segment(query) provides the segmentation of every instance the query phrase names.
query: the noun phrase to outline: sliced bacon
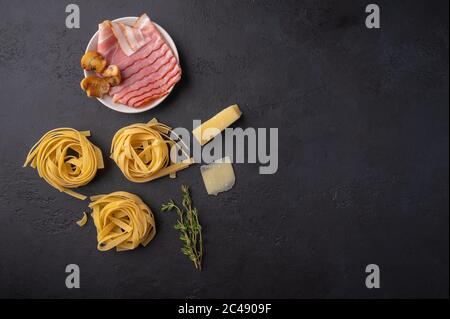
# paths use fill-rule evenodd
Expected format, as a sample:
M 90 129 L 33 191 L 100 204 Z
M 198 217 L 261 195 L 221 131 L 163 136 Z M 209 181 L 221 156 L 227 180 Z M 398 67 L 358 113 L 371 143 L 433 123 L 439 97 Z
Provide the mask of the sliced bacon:
M 99 30 L 97 50 L 100 54 L 108 60 L 108 57 L 111 57 L 113 52 L 117 49 L 117 40 L 114 35 L 111 29 L 110 23 L 109 21 L 105 21 L 100 24 L 99 25 Z
M 134 85 L 137 82 L 145 78 L 150 77 L 156 72 L 160 70 L 163 66 L 170 62 L 173 64 L 178 62 L 175 58 L 169 54 L 165 54 L 152 63 L 142 68 L 131 76 L 122 81 L 120 85 L 114 87 L 109 91 L 110 95 L 114 95 L 123 92 Z
M 138 103 L 144 100 L 148 100 L 156 96 L 164 93 L 172 88 L 174 84 L 180 80 L 181 76 L 181 72 L 179 70 L 178 72 L 174 72 L 169 75 L 163 79 L 152 84 L 147 87 L 145 92 L 134 96 L 127 101 L 127 105 L 133 105 Z
M 169 77 L 171 77 L 177 73 L 181 71 L 177 64 L 178 63 L 169 63 L 164 65 L 160 70 L 152 74 L 152 76 L 147 77 L 140 81 L 134 83 L 132 88 L 131 88 L 125 92 L 121 92 L 120 94 L 116 94 L 113 98 L 114 102 L 119 101 L 120 103 L 127 104 L 130 98 L 144 94 L 154 87 L 160 85 L 160 83 L 165 81 Z
M 136 61 L 131 65 L 126 68 L 122 69 L 121 73 L 123 79 L 126 79 L 137 73 L 142 69 L 147 66 L 157 62 L 161 58 L 167 55 L 174 57 L 170 49 L 166 43 L 163 43 L 161 47 L 153 51 L 146 57 L 142 59 Z
M 140 107 L 147 104 L 152 101 L 168 94 L 173 86 L 179 81 L 181 77 L 181 73 L 177 73 L 176 75 L 168 80 L 166 84 L 158 88 L 138 97 L 131 99 L 129 105 L 131 105 L 134 107 Z
M 111 22 L 111 29 L 118 41 L 119 46 L 126 56 L 131 56 L 143 46 L 151 40 L 149 36 L 156 28 L 145 13 L 134 23 L 133 27 L 120 22 Z
M 152 101 L 156 100 L 169 94 L 170 93 L 170 89 L 176 84 L 172 84 L 169 88 L 169 89 L 162 93 L 154 95 L 144 99 L 144 100 L 137 102 L 133 105 L 132 106 L 132 107 L 137 108 L 144 106 Z
M 134 24 L 134 27 L 140 29 L 144 36 L 148 36 L 149 35 L 155 31 L 159 32 L 154 24 L 153 24 L 147 14 L 142 14 Z
M 157 98 L 167 95 L 171 89 L 181 79 L 181 69 L 173 52 L 159 31 L 146 14 L 142 14 L 132 26 L 110 21 L 105 21 L 99 25 L 97 51 L 105 57 L 109 64 L 117 65 L 121 71 L 122 83 L 118 86 L 112 88 L 109 93 L 115 102 L 119 102 L 131 106 L 135 105 L 139 107 Z
M 123 98 L 118 101 L 119 102 L 127 105 L 131 105 L 130 100 L 133 99 L 138 98 L 157 88 L 158 88 L 166 84 L 171 78 L 180 73 L 180 70 L 174 68 L 165 75 L 164 77 L 154 81 L 150 83 L 148 83 L 148 85 L 130 93 L 125 95 Z
M 123 49 L 118 40 L 118 36 L 120 36 L 121 41 L 124 41 L 124 33 L 119 33 L 114 30 L 122 28 L 115 23 L 108 20 L 99 25 L 99 33 L 97 51 L 103 55 L 107 59 L 108 63 L 116 65 L 122 70 L 126 68 L 138 60 L 145 58 L 151 53 L 162 46 L 165 42 L 158 30 L 152 23 L 144 28 L 141 33 L 136 34 L 133 36 L 141 36 L 145 38 L 142 45 L 130 57 L 125 53 Z M 130 51 L 130 46 L 126 50 Z
M 165 41 L 162 37 L 158 37 L 158 35 L 154 34 L 149 42 L 138 50 L 138 51 L 131 56 L 127 56 L 121 49 L 119 51 L 110 62 L 110 63 L 118 66 L 121 71 L 125 69 L 139 60 L 144 59 L 150 55 L 154 51 L 160 48 L 165 42 Z
M 116 40 L 112 31 L 110 27 L 109 21 L 105 21 L 100 24 L 99 24 L 98 45 L 97 51 L 102 54 L 103 54 L 105 50 L 107 50 L 110 46 L 116 42 Z
M 113 100 L 118 101 L 126 99 L 133 96 L 141 94 L 142 90 L 138 92 L 139 90 L 147 87 L 151 84 L 164 79 L 168 74 L 175 73 L 179 71 L 176 60 L 173 58 L 168 62 L 160 67 L 161 68 L 149 76 L 145 76 L 141 79 L 128 86 L 119 92 L 114 95 Z

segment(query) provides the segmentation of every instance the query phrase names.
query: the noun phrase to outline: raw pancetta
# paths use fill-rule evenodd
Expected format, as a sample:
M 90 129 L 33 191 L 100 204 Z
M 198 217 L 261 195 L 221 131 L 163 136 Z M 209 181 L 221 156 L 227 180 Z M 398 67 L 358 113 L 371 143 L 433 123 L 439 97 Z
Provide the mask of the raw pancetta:
M 154 100 L 168 94 L 173 87 L 181 78 L 181 69 L 178 61 L 171 49 L 159 31 L 146 14 L 142 14 L 131 27 L 119 22 L 104 21 L 99 26 L 97 51 L 105 57 L 109 64 L 117 65 L 121 71 L 122 83 L 109 91 L 114 101 L 133 107 L 142 107 Z

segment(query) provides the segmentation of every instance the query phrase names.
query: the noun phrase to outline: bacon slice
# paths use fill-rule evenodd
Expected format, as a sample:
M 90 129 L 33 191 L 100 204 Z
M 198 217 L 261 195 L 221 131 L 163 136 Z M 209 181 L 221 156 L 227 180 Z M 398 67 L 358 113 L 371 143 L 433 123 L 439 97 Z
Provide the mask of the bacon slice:
M 110 90 L 109 94 L 113 96 L 113 100 L 130 106 L 142 106 L 154 99 L 167 95 L 171 89 L 181 79 L 181 69 L 173 52 L 159 31 L 146 14 L 142 14 L 132 26 L 109 21 L 105 21 L 99 25 L 99 31 L 97 51 L 105 57 L 109 64 L 117 65 L 121 71 L 122 83 Z
M 178 73 L 173 77 L 168 80 L 166 84 L 156 89 L 138 97 L 133 98 L 129 103 L 134 107 L 140 107 L 145 105 L 154 100 L 164 96 L 168 94 L 169 93 L 171 88 L 179 81 L 181 77 L 181 73 Z
M 129 92 L 125 94 L 120 94 L 119 97 L 114 96 L 113 100 L 125 104 L 129 105 L 128 103 L 130 99 L 145 94 L 155 88 L 167 83 L 168 79 L 179 73 L 181 73 L 181 69 L 176 65 L 171 64 L 167 64 L 153 76 L 145 78 L 144 80 L 135 84 L 136 89 L 133 89 Z
M 175 57 L 166 43 L 163 43 L 162 46 L 152 51 L 149 55 L 144 58 L 137 60 L 132 64 L 127 67 L 122 69 L 122 78 L 126 79 L 138 72 L 146 66 L 155 63 L 159 59 L 167 54 L 173 57 Z
M 144 76 L 139 80 L 134 82 L 133 84 L 129 85 L 120 92 L 114 95 L 113 100 L 116 101 L 123 101 L 122 103 L 127 101 L 126 99 L 132 96 L 141 94 L 147 90 L 149 85 L 162 80 L 169 74 L 176 73 L 180 71 L 176 64 L 175 58 L 172 57 L 170 61 L 160 67 L 160 69 L 150 75 Z
M 154 51 L 160 48 L 166 41 L 158 34 L 152 34 L 149 42 L 135 53 L 131 56 L 126 56 L 121 49 L 118 54 L 114 56 L 112 60 L 111 59 L 111 64 L 115 64 L 122 70 L 123 70 L 130 66 L 139 60 L 144 59 L 150 55 Z
M 114 87 L 109 91 L 110 95 L 123 94 L 128 92 L 140 82 L 144 79 L 154 78 L 158 76 L 158 72 L 169 64 L 170 70 L 177 62 L 176 58 L 170 55 L 171 54 L 166 54 L 153 63 L 148 65 L 144 67 L 138 72 L 129 77 L 123 81 L 120 85 Z
M 154 31 L 155 27 L 146 14 L 144 14 L 134 23 L 133 27 L 120 22 L 111 22 L 111 28 L 117 40 L 119 45 L 122 50 L 127 56 L 131 56 L 133 54 L 143 46 L 150 41 L 149 35 Z
M 111 28 L 110 21 L 103 21 L 99 26 L 99 30 L 97 50 L 109 63 L 112 58 L 117 52 L 119 48 L 117 41 L 113 33 Z
M 118 86 L 113 88 L 110 92 L 111 94 L 115 94 L 119 91 L 125 86 L 132 83 L 132 79 L 139 75 L 140 71 L 151 66 L 158 65 L 162 63 L 164 64 L 169 58 L 174 57 L 170 51 L 163 47 L 157 50 L 150 54 L 147 58 L 143 59 L 137 61 L 127 68 L 121 70 L 122 83 Z
M 141 25 L 140 21 L 144 21 L 147 23 L 135 34 L 128 30 L 135 27 L 127 26 L 121 23 L 113 22 L 107 20 L 99 25 L 99 34 L 97 51 L 105 57 L 110 64 L 115 64 L 122 70 L 129 66 L 138 60 L 146 57 L 152 52 L 162 46 L 165 42 L 155 25 L 146 16 L 145 20 L 142 16 L 134 23 Z M 126 53 L 131 53 L 130 49 L 134 51 L 131 57 Z M 142 35 L 144 39 L 139 39 Z M 114 55 L 110 53 L 114 51 Z M 136 40 L 136 36 L 139 40 L 139 41 Z

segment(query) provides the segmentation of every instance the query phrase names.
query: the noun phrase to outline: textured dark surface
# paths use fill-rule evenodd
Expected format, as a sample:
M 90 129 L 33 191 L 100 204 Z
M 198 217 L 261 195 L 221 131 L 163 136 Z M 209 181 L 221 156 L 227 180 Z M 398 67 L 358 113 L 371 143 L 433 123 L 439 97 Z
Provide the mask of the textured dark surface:
M 145 297 L 149 298 L 264 297 L 282 298 L 325 297 L 449 297 L 449 189 L 448 1 L 377 1 L 381 9 L 381 30 L 369 30 L 364 27 L 366 1 L 97 1 L 76 1 L 81 7 L 81 29 L 65 29 L 65 1 L 0 1 L 0 126 L 1 182 L 0 197 L 0 297 Z M 239 102 L 245 115 L 237 125 L 244 127 L 280 127 L 280 165 L 276 175 L 259 175 L 256 164 L 234 165 L 237 181 L 234 189 L 215 198 L 206 195 L 198 166 L 180 173 L 176 180 L 164 179 L 141 185 L 128 183 L 111 160 L 81 192 L 91 194 L 123 190 L 139 194 L 156 213 L 158 235 L 148 247 L 125 253 L 97 252 L 94 226 L 81 229 L 74 223 L 89 204 L 57 192 L 37 176 L 36 170 L 20 168 L 30 147 L 47 130 L 66 126 L 93 131 L 92 141 L 102 148 L 105 158 L 114 132 L 122 126 L 156 117 L 173 126 L 192 127 L 192 118 L 208 118 L 224 106 Z M 89 39 L 101 21 L 145 12 L 171 34 L 179 49 L 184 77 L 166 101 L 154 110 L 136 115 L 119 114 L 84 96 L 78 85 L 82 75 L 78 62 Z M 158 207 L 169 198 L 178 198 L 180 184 L 189 183 L 205 229 L 205 270 L 198 273 L 179 251 L 178 235 L 172 228 L 176 216 L 162 214 Z M 375 263 L 381 267 L 381 289 L 371 291 L 364 286 L 366 264 Z M 81 289 L 66 289 L 64 267 L 73 262 L 81 267 Z

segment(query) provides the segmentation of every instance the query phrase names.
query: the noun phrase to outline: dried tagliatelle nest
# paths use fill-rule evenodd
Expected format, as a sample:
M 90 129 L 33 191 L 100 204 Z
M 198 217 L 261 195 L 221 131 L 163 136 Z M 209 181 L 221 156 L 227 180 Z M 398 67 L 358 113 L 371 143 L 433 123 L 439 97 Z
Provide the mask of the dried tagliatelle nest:
M 122 191 L 118 191 L 109 194 L 103 195 L 92 196 L 89 206 L 93 211 L 92 216 L 95 226 L 97 230 L 98 250 L 105 251 L 115 248 L 120 251 L 135 249 L 139 245 L 145 246 L 154 238 L 156 231 L 154 216 L 149 207 L 136 195 Z
M 80 199 L 84 199 L 87 197 L 71 190 L 71 189 L 86 185 L 94 178 L 98 169 L 102 169 L 104 166 L 102 154 L 99 148 L 90 142 L 87 137 L 91 135 L 89 131 L 78 131 L 72 128 L 59 128 L 47 132 L 31 149 L 23 166 L 29 165 L 33 168 L 37 169 L 39 176 L 44 179 L 52 186 L 60 191 Z
M 175 144 L 175 141 L 169 137 L 171 131 L 170 127 L 154 119 L 146 123 L 136 123 L 123 128 L 116 132 L 113 138 L 111 148 L 111 157 L 118 166 L 126 178 L 132 182 L 141 183 L 147 182 L 167 175 L 173 175 L 174 173 L 187 167 L 193 163 L 193 159 L 190 158 L 184 161 L 176 163 L 171 163 L 170 154 L 170 147 Z

